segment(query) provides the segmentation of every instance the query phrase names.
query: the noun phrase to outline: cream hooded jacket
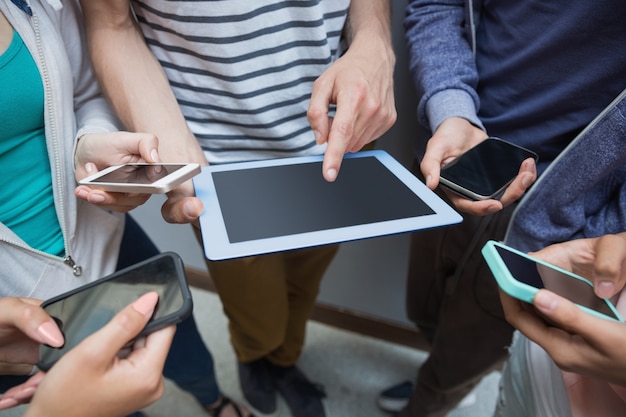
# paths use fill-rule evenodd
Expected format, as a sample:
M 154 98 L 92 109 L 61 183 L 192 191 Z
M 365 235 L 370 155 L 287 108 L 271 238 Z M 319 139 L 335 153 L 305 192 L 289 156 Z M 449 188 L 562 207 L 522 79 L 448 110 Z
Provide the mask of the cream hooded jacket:
M 119 213 L 112 213 L 77 199 L 73 192 L 76 185 L 73 166 L 75 143 L 83 133 L 117 131 L 117 120 L 100 94 L 86 54 L 78 4 L 73 1 L 65 1 L 62 6 L 59 1 L 15 0 L 22 4 L 20 8 L 10 0 L 0 0 L 0 9 L 22 38 L 38 66 L 45 92 L 45 133 L 53 180 L 56 211 L 63 233 L 66 251 L 65 257 L 58 257 L 34 250 L 4 225 L 0 223 L 0 296 L 24 296 L 45 299 L 92 281 L 114 271 L 124 226 L 124 216 Z M 11 198 L 4 194 L 1 198 Z

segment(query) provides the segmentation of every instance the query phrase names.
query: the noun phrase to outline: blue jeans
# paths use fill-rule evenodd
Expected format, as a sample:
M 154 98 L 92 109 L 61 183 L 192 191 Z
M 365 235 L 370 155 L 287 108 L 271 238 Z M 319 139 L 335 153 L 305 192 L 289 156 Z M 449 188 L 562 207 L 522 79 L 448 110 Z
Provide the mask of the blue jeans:
M 177 329 L 164 368 L 164 376 L 173 381 L 182 389 L 190 393 L 203 405 L 211 404 L 217 401 L 219 397 L 219 390 L 215 377 L 213 359 L 198 331 L 194 317 L 190 317 L 177 325 Z M 161 253 L 144 231 L 131 216 L 127 214 L 125 229 L 121 245 L 117 268 L 119 270 Z

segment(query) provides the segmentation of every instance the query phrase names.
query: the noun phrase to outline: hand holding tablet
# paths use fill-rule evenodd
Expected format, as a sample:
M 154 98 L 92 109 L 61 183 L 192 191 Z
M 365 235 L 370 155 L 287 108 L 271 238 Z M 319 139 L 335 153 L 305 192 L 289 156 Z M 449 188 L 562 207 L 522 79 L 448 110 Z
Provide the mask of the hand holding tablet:
M 323 156 L 299 157 L 207 166 L 194 179 L 196 196 L 202 200 L 205 210 L 200 219 L 205 255 L 209 260 L 220 260 L 302 248 L 406 232 L 448 225 L 460 222 L 463 218 L 385 151 L 375 150 L 345 155 L 340 174 L 335 182 L 326 182 L 321 173 Z

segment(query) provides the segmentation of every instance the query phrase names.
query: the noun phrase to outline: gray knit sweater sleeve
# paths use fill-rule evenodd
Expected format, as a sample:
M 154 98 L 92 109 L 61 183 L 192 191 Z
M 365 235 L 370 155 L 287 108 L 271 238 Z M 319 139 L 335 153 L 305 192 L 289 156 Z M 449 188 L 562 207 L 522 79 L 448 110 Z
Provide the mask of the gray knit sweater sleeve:
M 418 109 L 418 119 L 420 124 L 434 132 L 444 119 L 455 116 L 465 118 L 482 129 L 482 124 L 478 118 L 479 99 L 476 90 L 478 78 L 471 42 L 468 38 L 470 32 L 467 7 L 464 0 L 410 0 L 406 10 L 406 16 L 404 21 L 406 37 L 409 49 L 409 62 L 411 75 L 416 88 L 419 100 Z

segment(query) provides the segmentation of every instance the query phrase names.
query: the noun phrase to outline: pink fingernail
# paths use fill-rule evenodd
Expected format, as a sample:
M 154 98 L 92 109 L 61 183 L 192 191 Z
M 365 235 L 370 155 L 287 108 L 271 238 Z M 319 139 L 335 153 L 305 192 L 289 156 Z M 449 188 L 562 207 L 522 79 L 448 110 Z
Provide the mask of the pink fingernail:
M 45 322 L 40 325 L 37 330 L 42 337 L 42 341 L 47 344 L 54 347 L 60 347 L 64 345 L 64 340 L 63 336 L 61 332 L 56 325 L 51 322 Z
M 34 395 L 38 387 L 34 386 L 28 386 L 30 387 L 26 387 L 19 391 L 14 394 L 15 399 L 19 401 L 27 401 L 31 399 Z
M 6 409 L 14 407 L 18 405 L 18 401 L 15 398 L 9 397 L 5 398 L 0 399 L 0 410 Z
M 132 304 L 133 308 L 140 313 L 145 316 L 151 316 L 158 300 L 158 294 L 155 292 L 149 292 L 138 299 Z

